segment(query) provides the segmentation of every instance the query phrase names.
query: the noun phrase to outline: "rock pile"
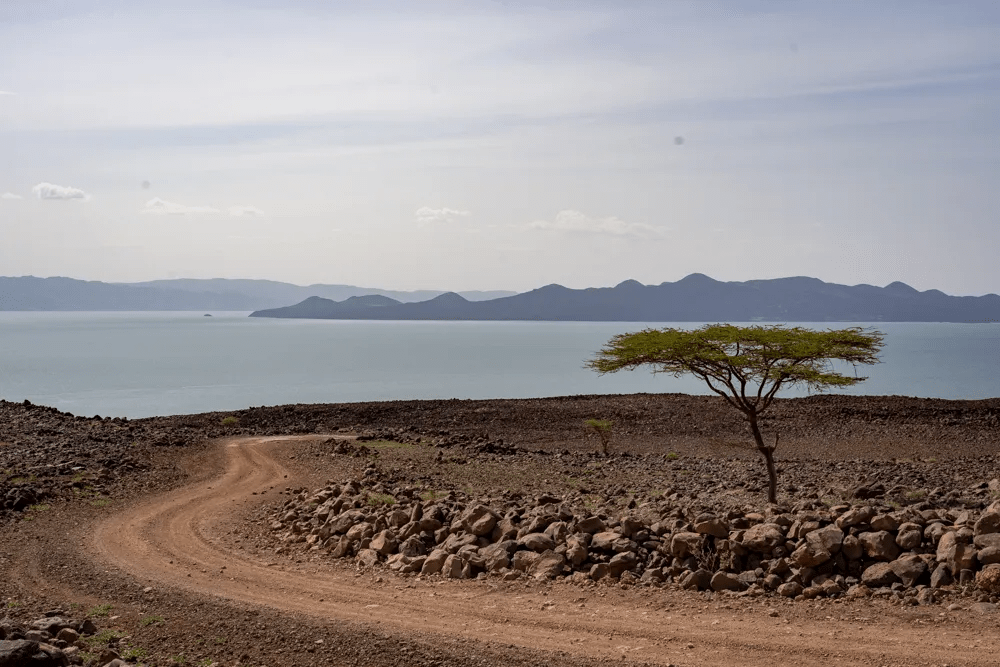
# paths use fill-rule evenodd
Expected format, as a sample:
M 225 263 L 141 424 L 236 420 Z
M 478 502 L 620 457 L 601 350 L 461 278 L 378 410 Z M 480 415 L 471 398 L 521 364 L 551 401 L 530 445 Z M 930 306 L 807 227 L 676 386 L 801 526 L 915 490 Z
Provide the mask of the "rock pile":
M 10 619 L 0 619 L 0 667 L 52 667 L 84 664 L 84 657 L 96 658 L 95 664 L 105 665 L 112 664 L 117 667 L 126 663 L 115 660 L 120 656 L 110 648 L 96 648 L 88 639 L 99 631 L 92 619 L 72 620 L 61 611 L 50 611 L 43 617 L 25 624 L 18 623 Z
M 301 548 L 339 558 L 355 558 L 360 568 L 383 565 L 396 572 L 463 578 L 499 576 L 504 579 L 569 577 L 577 583 L 615 579 L 626 584 L 675 584 L 688 589 L 775 594 L 791 598 L 882 596 L 907 604 L 932 603 L 957 590 L 975 591 L 980 601 L 997 603 L 1000 592 L 1000 500 L 980 511 L 934 508 L 922 503 L 902 508 L 864 504 L 827 506 L 817 501 L 805 501 L 790 510 L 773 506 L 761 512 L 738 510 L 692 514 L 689 508 L 666 501 L 645 503 L 616 518 L 586 510 L 543 494 L 530 503 L 508 501 L 498 508 L 482 502 L 459 502 L 453 492 L 444 498 L 420 498 L 412 488 L 396 488 L 390 493 L 382 486 L 351 480 L 309 493 L 300 489 L 272 515 L 271 529 L 283 544 L 278 551 Z M 366 470 L 369 483 L 377 471 Z

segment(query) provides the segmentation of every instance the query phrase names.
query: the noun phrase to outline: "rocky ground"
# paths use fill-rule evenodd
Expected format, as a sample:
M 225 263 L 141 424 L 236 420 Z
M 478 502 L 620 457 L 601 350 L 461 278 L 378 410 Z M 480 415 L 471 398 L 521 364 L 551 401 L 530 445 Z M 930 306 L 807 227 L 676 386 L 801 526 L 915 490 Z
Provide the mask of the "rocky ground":
M 340 658 L 321 658 L 324 644 L 303 643 L 317 632 L 308 620 L 155 590 L 143 593 L 89 562 L 79 551 L 47 540 L 135 501 L 213 472 L 197 464 L 215 437 L 322 433 L 360 434 L 360 442 L 318 441 L 296 447 L 289 464 L 301 466 L 309 483 L 288 489 L 249 512 L 233 533 L 237 548 L 283 562 L 372 569 L 395 578 L 483 577 L 511 586 L 614 587 L 624 595 L 721 595 L 727 589 L 747 600 L 849 600 L 892 618 L 891 608 L 972 609 L 988 615 L 999 591 L 987 580 L 1000 545 L 993 542 L 1000 472 L 1000 401 L 949 401 L 895 397 L 824 396 L 777 401 L 762 428 L 769 437 L 779 433 L 779 506 L 764 503 L 764 470 L 737 415 L 718 398 L 680 395 L 631 395 L 527 400 L 430 401 L 288 406 L 137 420 L 77 417 L 32 404 L 0 402 L 0 562 L 33 577 L 27 584 L 0 577 L 0 596 L 14 621 L 43 613 L 55 605 L 112 605 L 120 610 L 114 631 L 139 640 L 144 664 L 185 664 L 176 658 L 237 664 L 467 664 L 473 654 L 484 664 L 561 664 L 559 655 L 534 656 L 500 646 L 431 645 L 358 626 L 322 631 Z M 592 417 L 612 421 L 611 457 L 600 456 L 598 438 L 582 425 Z M 34 569 L 24 564 L 32 539 L 45 546 Z M 364 637 L 371 650 L 344 653 L 352 637 Z M 71 658 L 78 663 L 107 664 L 81 651 Z M 211 628 L 227 640 L 212 648 Z

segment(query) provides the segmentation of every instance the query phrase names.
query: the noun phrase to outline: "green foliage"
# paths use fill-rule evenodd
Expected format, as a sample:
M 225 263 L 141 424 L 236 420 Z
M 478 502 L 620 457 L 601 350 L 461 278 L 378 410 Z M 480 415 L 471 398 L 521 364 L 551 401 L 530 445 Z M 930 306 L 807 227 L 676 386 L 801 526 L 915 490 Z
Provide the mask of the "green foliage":
M 108 617 L 112 609 L 112 605 L 109 603 L 104 603 L 93 607 L 87 611 L 87 616 L 96 617 Z
M 679 459 L 679 455 L 674 452 L 670 452 L 666 455 L 666 459 L 669 460 L 673 461 Z
M 90 646 L 108 646 L 112 643 L 119 640 L 125 636 L 122 632 L 110 629 L 106 629 L 96 634 L 83 638 L 83 641 Z
M 7 481 L 11 484 L 34 483 L 38 479 L 36 475 L 33 474 L 25 477 L 14 477 Z
M 846 376 L 833 370 L 831 361 L 840 361 L 856 365 L 877 363 L 884 335 L 877 331 L 854 327 L 839 330 L 815 331 L 799 327 L 767 326 L 740 327 L 727 324 L 714 324 L 691 331 L 669 328 L 660 330 L 652 329 L 617 335 L 586 366 L 603 374 L 649 365 L 655 371 L 676 376 L 691 374 L 704 380 L 711 389 L 743 412 L 754 408 L 758 413 L 768 407 L 780 387 L 801 384 L 817 391 L 840 386 L 853 386 L 867 378 Z
M 598 435 L 601 443 L 602 452 L 605 456 L 609 455 L 609 446 L 612 430 L 612 422 L 608 420 L 592 419 L 584 420 L 584 426 Z
M 239 419 L 235 416 L 230 415 L 222 419 L 221 424 L 226 427 L 235 426 L 239 424 Z
M 90 502 L 93 507 L 101 508 L 106 507 L 110 504 L 110 499 L 97 499 Z
M 447 496 L 447 492 L 432 490 L 427 490 L 419 494 L 420 498 L 425 501 L 434 501 L 438 500 Z
M 370 505 L 378 507 L 379 506 L 387 506 L 394 505 L 396 501 L 395 497 L 387 494 L 375 493 L 368 494 L 367 503 Z
M 653 329 L 616 335 L 585 365 L 602 374 L 649 365 L 653 371 L 678 377 L 689 374 L 702 379 L 710 389 L 743 414 L 747 421 L 758 451 L 764 456 L 769 476 L 768 496 L 770 502 L 776 502 L 777 480 L 773 457 L 777 442 L 765 445 L 757 419 L 771 404 L 779 390 L 784 386 L 803 385 L 814 391 L 855 385 L 868 378 L 845 375 L 834 369 L 834 362 L 844 362 L 856 366 L 878 364 L 884 336 L 880 331 L 854 327 L 836 330 L 818 331 L 797 327 L 787 328 L 782 325 L 741 327 L 729 324 L 710 324 L 695 330 Z
M 165 619 L 163 616 L 156 615 L 152 615 L 143 618 L 140 622 L 144 627 L 156 624 L 163 623 Z
M 145 648 L 129 644 L 124 647 L 120 652 L 121 658 L 127 661 L 135 661 L 143 659 L 147 657 L 148 653 Z

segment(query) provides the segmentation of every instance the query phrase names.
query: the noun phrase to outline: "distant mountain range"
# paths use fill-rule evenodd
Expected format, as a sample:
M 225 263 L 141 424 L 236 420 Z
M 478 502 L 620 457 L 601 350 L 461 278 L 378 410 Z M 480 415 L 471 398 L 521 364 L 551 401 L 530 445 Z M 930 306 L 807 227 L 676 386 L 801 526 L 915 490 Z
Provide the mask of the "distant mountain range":
M 313 296 L 334 300 L 342 300 L 357 296 L 380 295 L 387 297 L 394 303 L 403 303 L 425 301 L 440 295 L 441 291 L 424 290 L 408 292 L 340 285 L 316 285 L 304 286 L 265 280 L 208 279 L 204 280 L 188 279 L 164 280 L 136 283 L 109 283 L 77 280 L 63 277 L 41 278 L 29 277 L 0 277 L 0 311 L 150 311 L 154 310 L 227 311 L 249 311 L 277 307 Z M 472 291 L 460 293 L 470 302 L 509 296 L 517 293 L 510 291 Z
M 1000 296 L 993 294 L 978 297 L 950 296 L 937 290 L 919 291 L 898 281 L 884 287 L 865 285 L 845 286 L 805 277 L 739 282 L 720 282 L 702 274 L 692 274 L 676 282 L 648 286 L 630 279 L 612 288 L 571 289 L 555 284 L 523 293 L 475 303 L 456 293 L 445 293 L 425 301 L 406 303 L 384 296 L 358 296 L 337 301 L 315 295 L 291 306 L 255 311 L 250 317 L 391 320 L 505 320 L 687 322 L 863 322 L 896 321 L 965 322 L 1000 321 Z

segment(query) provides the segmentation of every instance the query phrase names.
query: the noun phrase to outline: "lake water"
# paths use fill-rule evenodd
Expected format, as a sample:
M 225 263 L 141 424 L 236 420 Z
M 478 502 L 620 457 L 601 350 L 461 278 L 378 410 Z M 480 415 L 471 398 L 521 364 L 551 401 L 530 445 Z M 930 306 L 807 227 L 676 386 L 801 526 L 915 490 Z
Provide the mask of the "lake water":
M 709 393 L 705 386 L 692 378 L 676 379 L 642 370 L 602 376 L 581 367 L 612 335 L 653 326 L 697 327 L 696 323 L 411 322 L 276 320 L 247 318 L 245 313 L 122 313 L 43 313 L 1 312 L 0 317 L 0 398 L 50 405 L 75 414 L 136 417 L 238 409 L 248 406 L 424 398 L 509 398 L 645 392 Z M 1000 396 L 1000 328 L 991 324 L 883 323 L 876 325 L 887 334 L 881 365 L 859 369 L 870 379 L 847 392 L 966 399 Z M 807 325 L 822 329 L 850 325 L 824 324 Z M 784 396 L 802 395 L 805 391 L 785 391 Z

